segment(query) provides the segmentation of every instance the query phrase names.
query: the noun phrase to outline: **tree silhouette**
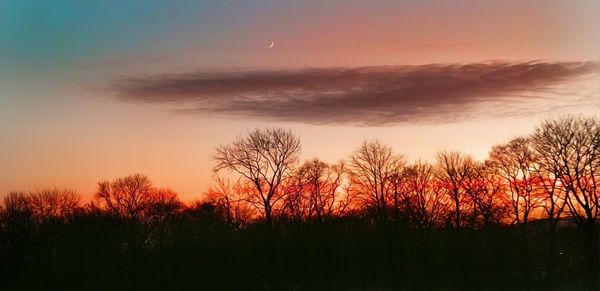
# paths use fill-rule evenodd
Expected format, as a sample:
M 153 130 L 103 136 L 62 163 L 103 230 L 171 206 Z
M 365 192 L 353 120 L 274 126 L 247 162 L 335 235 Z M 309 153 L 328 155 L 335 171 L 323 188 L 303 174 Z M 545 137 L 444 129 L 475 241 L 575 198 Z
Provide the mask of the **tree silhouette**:
M 561 183 L 561 170 L 559 166 L 559 161 L 560 157 L 552 154 L 545 149 L 544 142 L 537 137 L 534 136 L 530 138 L 535 154 L 535 172 L 540 190 L 540 204 L 542 207 L 549 225 L 549 237 L 547 258 L 546 271 L 548 275 L 548 280 L 550 284 L 554 283 L 555 260 L 557 254 L 556 249 L 556 240 L 559 222 L 564 213 L 566 205 L 566 192 Z
M 433 166 L 424 162 L 419 161 L 414 164 L 407 167 L 405 173 L 404 180 L 405 184 L 401 201 L 402 209 L 404 214 L 407 218 L 410 227 L 425 230 L 430 230 L 438 227 L 442 227 L 445 220 L 448 215 L 448 207 L 447 198 L 442 191 L 440 184 L 435 181 L 435 174 Z
M 227 223 L 237 228 L 240 228 L 250 222 L 254 215 L 252 207 L 246 200 L 247 193 L 252 192 L 252 186 L 248 183 L 244 183 L 239 180 L 233 183 L 229 180 L 219 176 L 215 176 L 215 183 L 209 187 L 205 193 L 206 199 L 224 210 Z
M 135 174 L 125 177 L 119 178 L 111 182 L 107 181 L 103 181 L 98 184 L 98 190 L 95 196 L 98 201 L 110 212 L 115 216 L 124 218 L 135 221 L 141 220 L 143 213 L 149 205 L 152 199 L 153 186 L 150 180 L 147 176 L 140 174 Z
M 504 180 L 504 184 L 510 205 L 512 210 L 511 213 L 515 222 L 519 227 L 523 233 L 525 233 L 530 214 L 537 205 L 535 193 L 538 182 L 534 167 L 535 157 L 533 150 L 526 138 L 516 138 L 506 144 L 494 146 L 490 153 L 489 164 L 496 172 L 497 176 Z
M 12 267 L 19 269 L 21 268 L 21 262 L 30 250 L 31 244 L 31 235 L 34 229 L 34 224 L 33 211 L 26 195 L 21 192 L 11 192 L 4 197 L 3 202 L 1 232 L 0 240 L 5 251 L 3 256 L 7 263 Z
M 436 175 L 436 179 L 451 205 L 452 225 L 455 231 L 455 237 L 453 247 L 456 251 L 455 263 L 460 275 L 463 288 L 467 286 L 467 277 L 465 249 L 465 241 L 462 232 L 463 228 L 474 222 L 474 209 L 470 193 L 477 190 L 472 188 L 471 179 L 475 177 L 477 168 L 476 163 L 470 155 L 465 155 L 458 152 L 448 152 L 442 151 L 437 154 Z
M 145 210 L 144 217 L 144 223 L 148 230 L 147 241 L 157 247 L 164 247 L 173 244 L 171 232 L 172 225 L 184 209 L 184 205 L 177 196 L 177 193 L 170 189 L 166 188 L 161 188 L 157 189 L 153 189 L 150 193 L 151 197 Z
M 51 189 L 39 190 L 28 195 L 28 199 L 31 206 L 33 216 L 40 221 L 56 220 L 61 219 L 65 219 L 73 215 L 80 202 L 80 198 L 76 192 L 76 191 L 69 189 L 61 189 L 55 188 Z
M 284 211 L 293 221 L 311 221 L 315 220 L 320 221 L 331 219 L 334 215 L 341 216 L 349 205 L 350 199 L 346 193 L 340 193 L 345 177 L 345 165 L 341 162 L 334 165 L 330 165 L 316 158 L 305 162 L 294 173 L 292 177 L 285 186 Z
M 437 154 L 436 175 L 437 180 L 441 187 L 448 197 L 452 205 L 452 211 L 453 217 L 452 222 L 455 229 L 460 229 L 468 223 L 467 217 L 471 214 L 472 209 L 470 199 L 470 192 L 468 180 L 475 174 L 476 164 L 471 156 L 462 154 L 458 152 L 448 152 L 442 151 Z
M 377 214 L 377 219 L 381 222 L 387 221 L 388 217 L 388 209 L 394 192 L 392 179 L 399 171 L 404 164 L 404 158 L 393 153 L 391 147 L 387 146 L 376 140 L 371 141 L 366 141 L 352 154 L 348 163 L 353 187 L 352 191 L 358 192 L 365 203 L 365 206 L 373 208 Z
M 597 221 L 600 209 L 600 197 L 598 189 L 598 177 L 600 173 L 600 121 L 596 118 L 572 117 L 565 117 L 560 119 L 544 121 L 535 131 L 532 136 L 536 151 L 540 157 L 540 160 L 546 163 L 545 170 L 552 172 L 552 176 L 558 177 L 563 188 L 567 207 L 570 215 L 579 226 L 584 234 L 584 240 L 588 255 L 587 266 L 590 282 L 590 288 L 598 289 L 598 278 L 600 270 L 599 242 L 600 238 Z
M 300 143 L 298 138 L 289 131 L 278 128 L 251 131 L 247 136 L 238 138 L 230 144 L 218 147 L 213 157 L 217 164 L 214 169 L 215 173 L 227 169 L 240 175 L 254 186 L 255 193 L 248 193 L 248 200 L 257 205 L 264 215 L 264 219 L 268 225 L 272 225 L 272 214 L 275 204 L 284 197 L 279 187 L 292 171 L 297 162 L 300 151 Z
M 516 223 L 521 235 L 522 243 L 518 244 L 523 254 L 524 274 L 528 280 L 530 273 L 529 266 L 529 243 L 528 224 L 531 213 L 538 205 L 539 197 L 536 197 L 537 186 L 539 182 L 538 177 L 535 173 L 535 154 L 530 144 L 529 140 L 523 137 L 519 137 L 512 140 L 506 144 L 494 146 L 490 152 L 489 163 L 496 173 L 504 182 L 503 184 L 506 190 L 506 196 L 510 206 L 513 223 Z
M 555 171 L 567 193 L 567 203 L 570 213 L 577 223 L 593 223 L 598 217 L 600 209 L 600 203 L 597 182 L 598 174 L 600 170 L 600 120 L 592 118 L 579 118 L 570 117 L 561 119 L 544 121 L 536 130 L 532 137 L 535 142 L 537 152 L 544 161 L 554 163 L 549 167 Z
M 475 171 L 475 175 L 472 175 L 470 197 L 481 220 L 481 225 L 483 228 L 496 227 L 500 225 L 507 215 L 509 206 L 505 197 L 505 189 L 503 179 L 497 175 L 496 170 L 490 164 L 488 160 L 484 163 L 479 164 Z

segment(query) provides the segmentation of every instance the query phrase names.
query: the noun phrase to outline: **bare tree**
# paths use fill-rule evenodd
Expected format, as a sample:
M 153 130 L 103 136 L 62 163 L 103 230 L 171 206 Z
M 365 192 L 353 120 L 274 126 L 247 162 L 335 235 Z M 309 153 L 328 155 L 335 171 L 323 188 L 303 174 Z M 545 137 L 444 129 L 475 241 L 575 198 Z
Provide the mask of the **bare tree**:
M 150 196 L 144 215 L 147 221 L 155 224 L 163 222 L 175 216 L 181 212 L 184 206 L 180 199 L 178 197 L 177 193 L 172 190 L 168 188 L 155 188 L 150 192 Z
M 0 252 L 0 257 L 7 266 L 15 266 L 27 253 L 30 249 L 31 245 L 31 239 L 34 228 L 34 223 L 33 212 L 28 198 L 26 194 L 21 192 L 12 192 L 3 197 L 3 208 L 0 214 L 0 251 L 7 251 L 7 257 L 2 256 L 5 252 Z
M 312 217 L 312 213 L 313 209 L 311 207 L 309 193 L 309 172 L 306 167 L 300 166 L 282 187 L 284 192 L 283 205 L 281 211 L 282 218 L 298 223 L 304 220 L 310 220 Z
M 393 188 L 391 181 L 392 177 L 398 172 L 398 168 L 404 166 L 404 160 L 403 156 L 394 154 L 391 147 L 387 146 L 376 140 L 371 141 L 365 141 L 352 155 L 349 162 L 349 168 L 352 182 L 355 188 L 353 190 L 358 192 L 367 206 L 375 209 L 378 218 L 380 222 L 388 221 L 388 209 L 392 198 Z
M 497 176 L 503 180 L 506 191 L 511 208 L 511 213 L 514 220 L 513 223 L 516 223 L 523 234 L 525 234 L 531 212 L 538 206 L 538 200 L 535 192 L 537 190 L 538 177 L 535 173 L 535 155 L 528 139 L 520 137 L 512 140 L 505 144 L 494 146 L 491 151 L 488 163 L 496 173 Z
M 536 155 L 535 172 L 538 178 L 538 185 L 541 189 L 540 197 L 542 200 L 541 204 L 550 228 L 546 270 L 550 281 L 554 279 L 554 268 L 556 253 L 556 239 L 559 220 L 563 216 L 566 205 L 566 190 L 561 183 L 562 171 L 560 164 L 561 157 L 554 152 L 555 149 L 549 149 L 546 139 L 541 135 L 530 135 L 531 143 Z
M 208 189 L 205 193 L 207 199 L 214 204 L 223 209 L 225 215 L 225 219 L 227 223 L 237 228 L 241 228 L 252 219 L 254 215 L 252 207 L 246 200 L 245 197 L 249 191 L 252 191 L 252 188 L 238 180 L 233 183 L 229 180 L 219 176 L 215 176 L 215 182 Z
M 536 154 L 535 173 L 537 176 L 538 187 L 540 188 L 540 204 L 543 210 L 549 225 L 549 240 L 546 269 L 547 277 L 551 284 L 554 277 L 554 265 L 556 254 L 556 239 L 559 221 L 563 215 L 566 205 L 566 197 L 565 192 L 561 184 L 560 179 L 557 175 L 560 171 L 554 161 L 557 157 L 553 156 L 551 157 L 541 154 L 536 149 Z M 535 150 L 537 145 L 533 144 Z
M 447 197 L 435 179 L 435 172 L 432 165 L 425 162 L 418 161 L 413 164 L 405 167 L 400 178 L 397 172 L 392 181 L 394 188 L 394 205 L 397 218 L 401 215 L 405 222 L 407 222 L 409 227 L 416 231 L 410 232 L 415 234 L 418 239 L 419 251 L 417 252 L 422 260 L 423 272 L 426 278 L 426 289 L 432 289 L 433 273 L 434 264 L 432 250 L 433 229 L 443 226 L 448 214 L 448 208 Z M 391 255 L 395 255 L 395 251 Z
M 556 120 L 550 120 L 543 122 L 541 126 L 537 128 L 532 136 L 535 144 L 535 148 L 541 159 L 546 165 L 546 169 L 553 172 L 553 176 L 560 177 L 560 181 L 566 192 L 567 204 L 570 213 L 577 223 L 594 223 L 599 216 L 600 206 L 597 184 L 600 173 L 600 121 L 595 118 L 583 118 L 567 117 Z
M 466 260 L 469 258 L 464 255 L 465 248 L 462 229 L 470 223 L 474 224 L 475 210 L 471 199 L 473 190 L 471 180 L 475 174 L 476 162 L 470 155 L 466 155 L 459 152 L 446 152 L 444 151 L 437 154 L 437 162 L 435 167 L 436 173 L 436 182 L 440 185 L 441 189 L 446 196 L 449 202 L 451 215 L 450 221 L 455 230 L 456 239 L 454 243 L 456 267 L 459 271 L 463 284 L 467 284 Z
M 343 161 L 333 165 L 332 166 L 316 158 L 307 161 L 294 173 L 293 177 L 286 186 L 285 208 L 291 218 L 296 221 L 303 220 L 311 221 L 312 220 L 322 221 L 330 218 L 334 215 L 340 215 L 348 205 L 344 201 L 348 193 L 340 193 L 345 173 L 345 167 Z
M 175 192 L 167 188 L 161 189 L 155 188 L 147 176 L 140 174 L 135 174 L 116 179 L 111 182 L 107 181 L 100 182 L 95 197 L 102 209 L 125 222 L 126 241 L 122 242 L 130 253 L 136 255 L 144 247 L 155 248 L 172 243 L 168 225 L 183 209 L 183 205 Z
M 447 198 L 442 191 L 439 184 L 435 180 L 433 165 L 419 161 L 414 164 L 407 167 L 405 173 L 403 181 L 404 186 L 401 198 L 401 205 L 402 211 L 409 221 L 410 226 L 422 230 L 428 230 L 442 226 L 447 214 Z
M 147 176 L 140 174 L 135 174 L 125 177 L 119 178 L 111 182 L 107 181 L 103 181 L 98 184 L 98 190 L 95 196 L 108 211 L 117 216 L 137 221 L 141 219 L 144 211 L 145 211 L 152 199 L 153 187 L 151 181 Z
M 524 275 L 529 279 L 529 241 L 528 224 L 531 213 L 539 204 L 535 191 L 537 191 L 538 177 L 535 173 L 535 155 L 528 139 L 522 137 L 518 137 L 505 144 L 497 145 L 492 148 L 488 162 L 498 177 L 502 179 L 508 202 L 510 206 L 513 223 L 517 225 L 520 233 L 521 243 L 517 245 L 522 252 L 523 258 Z
M 551 174 L 550 178 L 557 177 L 564 193 L 564 198 L 570 215 L 585 234 L 585 243 L 588 253 L 588 269 L 591 288 L 598 288 L 599 256 L 599 238 L 597 221 L 600 210 L 600 196 L 598 192 L 598 181 L 600 174 L 600 119 L 591 117 L 565 117 L 560 119 L 544 121 L 535 131 L 532 135 L 534 146 L 543 168 Z
M 500 225 L 507 216 L 509 208 L 504 198 L 505 192 L 503 180 L 497 176 L 495 170 L 487 163 L 481 163 L 477 168 L 476 173 L 471 181 L 470 192 L 471 199 L 477 211 L 480 218 L 480 223 L 482 227 L 487 228 Z
M 345 210 L 348 205 L 347 201 L 350 201 L 349 193 L 345 191 L 341 191 L 346 179 L 346 167 L 344 162 L 339 162 L 335 164 L 325 164 L 325 167 L 319 166 L 319 161 L 315 159 L 307 165 L 312 165 L 310 173 L 311 199 L 316 215 L 317 219 L 330 219 L 335 215 L 340 216 L 344 214 Z
M 23 213 L 27 213 L 27 215 L 31 215 L 33 211 L 32 211 L 30 203 L 28 198 L 26 194 L 21 192 L 11 192 L 4 197 L 3 202 L 3 213 L 9 215 L 19 215 Z
M 453 226 L 457 229 L 461 229 L 468 221 L 466 218 L 470 215 L 472 210 L 470 198 L 470 192 L 468 180 L 473 173 L 475 166 L 475 162 L 471 156 L 462 154 L 458 152 L 440 152 L 437 154 L 436 175 L 437 181 L 440 185 L 448 197 L 452 208 L 453 219 L 452 220 Z
M 268 225 L 272 225 L 272 214 L 275 205 L 283 196 L 280 186 L 292 171 L 298 160 L 300 149 L 300 143 L 298 137 L 294 135 L 290 131 L 278 128 L 252 131 L 248 136 L 238 138 L 230 144 L 218 147 L 213 157 L 217 164 L 213 171 L 218 172 L 225 169 L 236 173 L 254 185 L 254 193 L 248 193 L 248 201 L 259 206 L 260 211 L 264 214 L 264 219 Z
M 34 217 L 39 221 L 58 220 L 66 219 L 72 215 L 79 204 L 80 198 L 76 191 L 71 189 L 61 189 L 55 188 L 51 189 L 39 190 L 28 195 L 28 200 L 31 205 Z
M 184 204 L 180 201 L 176 192 L 168 188 L 154 188 L 150 193 L 150 198 L 143 215 L 144 216 L 143 220 L 146 231 L 145 238 L 146 245 L 151 248 L 157 248 L 171 245 L 174 243 L 172 233 L 172 227 L 176 218 L 184 211 Z

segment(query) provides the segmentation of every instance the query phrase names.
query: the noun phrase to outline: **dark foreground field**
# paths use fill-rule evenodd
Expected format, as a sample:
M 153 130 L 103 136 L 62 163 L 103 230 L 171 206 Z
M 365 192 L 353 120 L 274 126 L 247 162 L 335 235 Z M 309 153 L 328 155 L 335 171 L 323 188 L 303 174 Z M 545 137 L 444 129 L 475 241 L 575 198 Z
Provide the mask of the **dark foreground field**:
M 584 290 L 593 288 L 589 284 L 593 278 L 586 260 L 586 233 L 565 221 L 557 232 L 554 253 L 550 254 L 548 225 L 543 220 L 530 223 L 526 242 L 516 227 L 497 227 L 457 230 L 450 228 L 426 231 L 410 230 L 399 223 L 375 224 L 364 216 L 351 216 L 318 223 L 279 223 L 269 227 L 264 224 L 248 225 L 243 231 L 227 225 L 213 207 L 206 204 L 153 227 L 128 223 L 100 212 L 81 212 L 70 220 L 31 224 L 26 220 L 12 221 L 14 229 L 5 228 L 2 234 L 2 281 L 4 290 L 43 289 L 72 290 L 172 290 L 176 289 L 215 290 L 492 290 Z

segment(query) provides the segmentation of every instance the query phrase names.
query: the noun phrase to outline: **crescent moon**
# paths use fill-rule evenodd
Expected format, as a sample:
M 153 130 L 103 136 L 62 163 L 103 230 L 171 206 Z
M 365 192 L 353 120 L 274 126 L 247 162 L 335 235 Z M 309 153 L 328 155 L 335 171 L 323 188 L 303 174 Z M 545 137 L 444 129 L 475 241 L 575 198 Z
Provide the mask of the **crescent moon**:
M 274 43 L 272 40 L 271 43 L 269 47 L 269 48 L 273 48 L 275 44 Z

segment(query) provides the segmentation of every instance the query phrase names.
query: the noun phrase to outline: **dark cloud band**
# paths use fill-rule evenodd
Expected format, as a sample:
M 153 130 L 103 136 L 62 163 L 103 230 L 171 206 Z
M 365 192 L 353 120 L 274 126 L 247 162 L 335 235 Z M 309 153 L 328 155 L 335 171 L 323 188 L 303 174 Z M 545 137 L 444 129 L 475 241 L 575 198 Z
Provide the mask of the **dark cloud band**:
M 520 63 L 494 62 L 490 63 L 456 64 L 446 65 L 437 64 L 414 66 L 381 66 L 350 68 L 321 68 L 317 69 L 209 71 L 124 79 L 116 81 L 111 88 L 121 100 L 129 101 L 178 105 L 179 112 L 220 114 L 237 117 L 276 121 L 290 121 L 317 124 L 342 124 L 368 126 L 377 126 L 411 122 L 445 122 L 462 119 L 492 112 L 496 114 L 514 114 L 536 112 L 535 98 L 539 98 L 554 87 L 576 77 L 598 71 L 599 65 L 593 62 L 524 62 Z

